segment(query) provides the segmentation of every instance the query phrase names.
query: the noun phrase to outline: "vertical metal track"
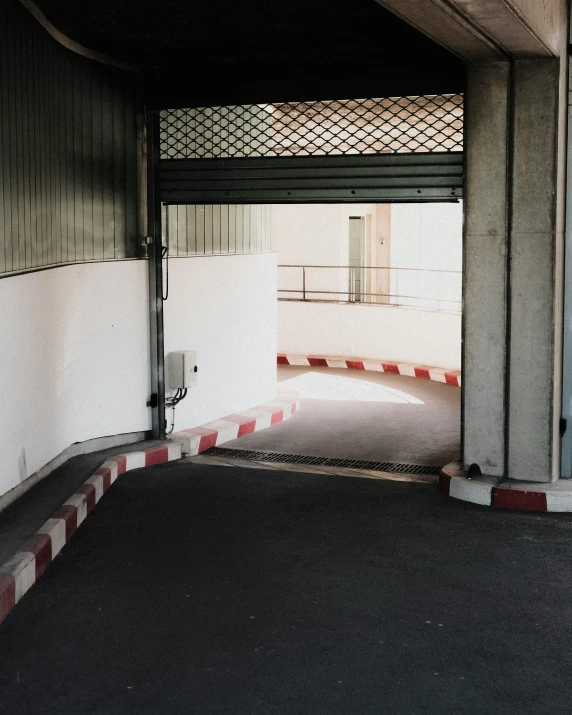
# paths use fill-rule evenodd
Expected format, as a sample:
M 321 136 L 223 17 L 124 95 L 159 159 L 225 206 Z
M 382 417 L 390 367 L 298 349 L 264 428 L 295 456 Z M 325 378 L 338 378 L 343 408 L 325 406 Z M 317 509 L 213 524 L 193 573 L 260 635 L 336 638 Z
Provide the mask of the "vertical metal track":
M 147 131 L 147 188 L 148 234 L 149 302 L 151 383 L 152 433 L 155 439 L 164 439 L 166 432 L 165 407 L 164 361 L 163 293 L 161 204 L 156 181 L 159 157 L 159 130 L 158 115 L 156 111 L 147 111 L 145 116 Z
M 562 419 L 566 421 L 566 428 L 563 432 L 561 444 L 561 478 L 572 478 L 572 320 L 572 104 L 569 93 L 572 86 L 572 45 L 568 44 L 568 88 L 567 127 L 567 158 L 566 181 L 566 209 L 564 259 L 563 350 L 562 363 Z M 569 41 L 572 41 L 572 7 L 570 7 L 569 30 Z M 561 424 L 561 432 L 565 425 Z

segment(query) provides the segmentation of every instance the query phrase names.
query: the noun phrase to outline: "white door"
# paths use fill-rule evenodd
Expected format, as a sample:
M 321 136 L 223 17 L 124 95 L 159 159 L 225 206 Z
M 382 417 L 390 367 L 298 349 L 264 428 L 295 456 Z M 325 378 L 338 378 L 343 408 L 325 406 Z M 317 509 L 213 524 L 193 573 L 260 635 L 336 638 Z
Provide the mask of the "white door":
M 363 281 L 362 270 L 363 264 L 365 233 L 365 217 L 361 216 L 351 216 L 349 219 L 349 259 L 348 263 L 349 281 L 348 291 L 350 302 L 356 302 L 362 301 Z

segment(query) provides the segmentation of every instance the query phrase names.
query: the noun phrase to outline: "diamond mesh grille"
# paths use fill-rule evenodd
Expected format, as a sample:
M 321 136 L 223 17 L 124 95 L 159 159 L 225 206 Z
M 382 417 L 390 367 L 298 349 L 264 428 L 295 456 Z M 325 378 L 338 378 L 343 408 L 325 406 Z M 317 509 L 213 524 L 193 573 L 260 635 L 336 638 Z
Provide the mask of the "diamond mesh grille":
M 463 151 L 463 95 L 435 95 L 398 97 L 379 99 L 346 100 L 267 104 L 164 110 L 160 114 L 161 159 L 227 158 L 397 153 L 442 152 Z

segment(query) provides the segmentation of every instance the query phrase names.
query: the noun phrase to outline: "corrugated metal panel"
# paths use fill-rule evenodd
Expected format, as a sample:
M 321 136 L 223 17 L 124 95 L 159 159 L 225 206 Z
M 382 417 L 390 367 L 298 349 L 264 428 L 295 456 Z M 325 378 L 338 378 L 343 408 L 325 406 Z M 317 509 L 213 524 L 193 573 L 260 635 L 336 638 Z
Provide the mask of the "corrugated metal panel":
M 456 200 L 462 196 L 463 178 L 463 152 L 392 154 L 263 158 L 217 159 L 165 159 L 160 161 L 160 184 L 161 200 L 167 203 L 230 203 L 345 202 L 441 201 Z
M 136 107 L 133 77 L 123 72 L 85 59 L 65 49 L 52 39 L 18 2 L 6 0 L 0 5 L 0 274 L 64 262 L 132 257 L 136 255 L 137 194 Z
M 163 207 L 164 245 L 169 245 L 169 256 L 214 255 L 266 252 L 272 250 L 270 232 L 269 212 L 271 207 L 264 205 L 168 205 Z

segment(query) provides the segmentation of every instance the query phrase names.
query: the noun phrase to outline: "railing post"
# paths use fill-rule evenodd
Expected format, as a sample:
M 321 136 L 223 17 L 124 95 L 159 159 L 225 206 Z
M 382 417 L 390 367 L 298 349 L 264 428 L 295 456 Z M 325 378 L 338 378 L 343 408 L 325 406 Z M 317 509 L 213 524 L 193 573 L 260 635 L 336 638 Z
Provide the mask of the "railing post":
M 303 266 L 303 299 L 305 302 L 306 298 L 306 281 L 305 266 Z

